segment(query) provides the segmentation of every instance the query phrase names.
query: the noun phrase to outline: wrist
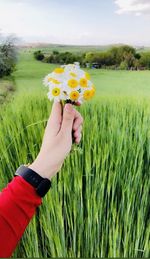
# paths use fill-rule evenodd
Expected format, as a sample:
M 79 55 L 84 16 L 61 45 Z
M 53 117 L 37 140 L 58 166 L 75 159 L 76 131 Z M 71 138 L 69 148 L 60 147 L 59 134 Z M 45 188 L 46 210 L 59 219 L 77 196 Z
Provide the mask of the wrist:
M 34 161 L 32 161 L 34 162 L 27 167 L 31 169 L 34 171 L 41 176 L 41 177 L 46 178 L 50 180 L 51 180 L 52 176 L 52 173 L 51 172 L 47 173 L 45 168 L 44 167 L 44 163 L 40 161 L 38 159 Z
M 51 186 L 51 181 L 49 179 L 41 177 L 41 176 L 32 169 L 25 165 L 21 165 L 17 170 L 15 173 L 15 176 L 21 176 L 27 182 L 34 187 L 36 191 L 39 196 L 44 197 L 46 193 L 47 193 Z

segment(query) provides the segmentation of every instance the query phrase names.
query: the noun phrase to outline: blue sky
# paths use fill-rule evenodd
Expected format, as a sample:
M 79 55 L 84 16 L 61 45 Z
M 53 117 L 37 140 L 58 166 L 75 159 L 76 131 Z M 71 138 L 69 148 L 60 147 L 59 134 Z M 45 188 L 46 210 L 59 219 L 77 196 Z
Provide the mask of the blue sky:
M 93 44 L 99 45 L 115 43 L 125 43 L 135 45 L 150 45 L 150 0 L 0 0 L 0 29 L 4 34 L 13 33 L 20 37 L 27 42 L 47 42 L 52 43 L 92 45 Z

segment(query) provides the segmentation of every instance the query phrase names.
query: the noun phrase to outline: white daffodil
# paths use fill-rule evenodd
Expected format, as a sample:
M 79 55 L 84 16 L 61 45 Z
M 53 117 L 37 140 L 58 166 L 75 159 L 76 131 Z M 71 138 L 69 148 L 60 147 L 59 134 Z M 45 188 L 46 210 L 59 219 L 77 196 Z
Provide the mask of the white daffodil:
M 82 70 L 81 70 L 79 65 L 71 64 L 67 65 L 64 67 L 64 69 L 67 74 L 68 75 L 75 78 L 79 78 L 83 76 L 84 76 L 85 72 Z
M 55 77 L 51 74 L 50 74 L 44 78 L 43 83 L 45 86 L 52 87 L 56 85 L 59 85 L 60 86 L 62 82 L 61 82 L 60 78 L 57 78 Z
M 60 86 L 56 86 L 50 89 L 49 90 L 48 94 L 46 95 L 48 95 L 48 99 L 53 100 L 57 102 L 61 101 L 62 100 L 67 100 L 67 95 L 64 93 L 63 88 L 59 87 Z
M 45 86 L 49 86 L 51 82 L 52 79 L 51 74 L 49 74 L 43 79 L 43 83 Z
M 80 97 L 80 93 L 76 90 L 71 90 L 73 91 L 68 92 L 68 98 L 67 99 L 72 101 L 73 102 L 78 102 L 78 101 Z

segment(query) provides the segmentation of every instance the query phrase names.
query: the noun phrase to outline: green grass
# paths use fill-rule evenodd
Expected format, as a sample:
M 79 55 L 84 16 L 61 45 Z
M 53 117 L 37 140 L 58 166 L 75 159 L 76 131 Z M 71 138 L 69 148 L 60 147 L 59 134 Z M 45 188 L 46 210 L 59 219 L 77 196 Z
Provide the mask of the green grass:
M 11 79 L 13 78 L 7 77 L 4 79 L 0 79 L 0 105 L 7 101 L 11 95 L 15 90 L 15 85 L 13 80 Z
M 83 137 L 80 146 L 83 153 L 76 151 L 68 157 L 60 173 L 52 181 L 53 187 L 43 200 L 43 204 L 38 210 L 36 215 L 28 227 L 13 257 L 82 257 L 86 258 L 101 257 L 115 257 L 150 258 L 150 241 L 149 196 L 150 182 L 149 178 L 150 168 L 150 135 L 149 76 L 149 72 L 128 72 L 92 70 L 90 72 L 97 88 L 97 97 L 91 102 L 84 105 L 79 109 L 84 117 Z M 52 70 L 54 66 L 37 62 L 28 53 L 22 53 L 18 69 L 15 73 L 17 89 L 14 99 L 0 110 L 0 188 L 4 187 L 13 176 L 16 169 L 21 164 L 30 162 L 34 160 L 39 151 L 46 122 L 51 110 L 51 106 L 46 97 L 46 89 L 42 87 L 41 81 L 44 75 Z
M 113 96 L 122 97 L 131 97 L 138 98 L 142 97 L 146 98 L 146 97 L 150 98 L 150 71 L 138 71 L 140 72 L 134 71 L 120 71 L 94 70 L 95 71 L 90 71 L 91 76 L 92 75 L 94 82 L 97 87 L 98 93 L 101 96 L 108 96 L 115 97 Z
M 120 71 L 88 69 L 89 73 L 91 74 L 92 80 L 95 84 L 97 89 L 97 96 L 116 97 L 129 97 L 138 98 L 142 97 L 149 98 L 150 96 L 150 71 Z M 17 70 L 14 74 L 16 80 L 17 88 L 19 92 L 36 91 L 36 90 L 43 91 L 42 80 L 46 74 L 52 71 L 57 65 L 53 65 L 35 61 L 31 52 L 21 52 L 19 65 Z

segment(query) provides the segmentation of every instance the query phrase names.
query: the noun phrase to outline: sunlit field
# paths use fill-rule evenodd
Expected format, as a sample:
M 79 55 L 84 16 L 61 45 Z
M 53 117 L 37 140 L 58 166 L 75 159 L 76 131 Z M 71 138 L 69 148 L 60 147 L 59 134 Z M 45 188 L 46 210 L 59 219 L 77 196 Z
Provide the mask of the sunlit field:
M 84 118 L 84 123 L 82 140 L 80 145 L 81 151 L 76 150 L 68 157 L 61 171 L 52 181 L 52 188 L 44 198 L 42 206 L 37 211 L 36 215 L 28 227 L 13 257 L 82 257 L 86 258 L 103 257 L 131 257 L 150 258 L 150 221 L 149 217 L 150 205 L 149 201 L 150 179 L 150 109 L 149 101 L 150 95 L 150 71 L 144 71 L 123 71 L 89 70 L 97 90 L 95 99 L 79 108 Z M 21 53 L 17 69 L 14 74 L 16 85 L 16 91 L 10 102 L 0 107 L 0 186 L 1 190 L 12 178 L 14 173 L 20 164 L 32 162 L 35 158 L 39 151 L 46 122 L 50 113 L 51 107 L 46 95 L 47 90 L 42 84 L 42 78 L 56 66 L 42 63 L 34 60 L 31 52 L 26 50 Z

